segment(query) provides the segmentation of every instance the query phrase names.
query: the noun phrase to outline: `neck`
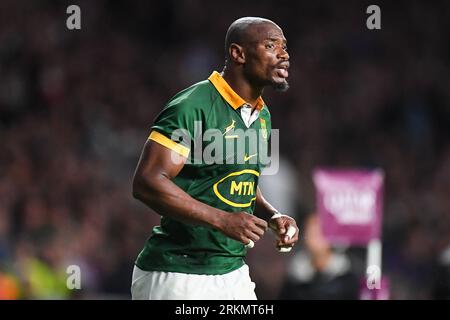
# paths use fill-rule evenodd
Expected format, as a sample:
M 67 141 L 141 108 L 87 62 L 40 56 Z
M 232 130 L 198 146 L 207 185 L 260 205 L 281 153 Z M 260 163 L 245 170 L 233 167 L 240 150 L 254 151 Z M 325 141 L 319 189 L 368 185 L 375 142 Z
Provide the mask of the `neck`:
M 247 102 L 253 106 L 251 107 L 256 107 L 256 103 L 258 99 L 262 94 L 264 87 L 257 87 L 251 84 L 243 75 L 242 71 L 237 68 L 229 67 L 230 66 L 225 66 L 222 72 L 222 76 L 225 80 L 235 92 Z

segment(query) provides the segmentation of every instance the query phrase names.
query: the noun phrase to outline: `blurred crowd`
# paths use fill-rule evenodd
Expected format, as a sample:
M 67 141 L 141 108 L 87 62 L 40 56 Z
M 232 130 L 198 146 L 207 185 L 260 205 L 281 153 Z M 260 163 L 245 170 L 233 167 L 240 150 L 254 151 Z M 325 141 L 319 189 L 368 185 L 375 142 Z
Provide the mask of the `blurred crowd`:
M 271 109 L 274 128 L 280 128 L 280 152 L 293 169 L 296 185 L 297 217 L 314 210 L 315 200 L 311 172 L 317 166 L 382 168 L 386 175 L 383 234 L 383 272 L 390 277 L 392 299 L 430 299 L 435 297 L 436 287 L 442 279 L 436 279 L 434 271 L 445 258 L 446 249 L 450 244 L 450 47 L 450 5 L 444 1 L 379 2 L 382 12 L 382 30 L 371 31 L 366 28 L 366 3 L 362 1 L 339 2 L 325 1 L 284 2 L 272 1 L 229 1 L 221 4 L 211 1 L 75 1 L 81 8 L 81 30 L 67 30 L 66 25 L 68 2 L 1 0 L 0 8 L 0 298 L 128 298 L 133 262 L 159 217 L 131 197 L 131 180 L 142 147 L 154 118 L 169 98 L 188 85 L 207 78 L 212 71 L 222 69 L 224 35 L 230 23 L 239 17 L 250 15 L 271 18 L 283 28 L 291 55 L 290 90 L 283 94 L 267 90 L 264 97 Z M 260 298 L 277 298 L 291 259 L 257 246 L 248 258 Z M 81 270 L 81 290 L 67 290 L 67 268 L 77 264 Z M 270 277 L 274 269 L 279 277 Z

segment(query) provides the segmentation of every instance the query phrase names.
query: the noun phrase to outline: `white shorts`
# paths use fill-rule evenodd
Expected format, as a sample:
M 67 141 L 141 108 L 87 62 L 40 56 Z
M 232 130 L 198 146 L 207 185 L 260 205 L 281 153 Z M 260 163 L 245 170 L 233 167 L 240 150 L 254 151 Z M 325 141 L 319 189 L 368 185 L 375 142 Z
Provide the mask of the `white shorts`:
M 240 268 L 227 274 L 219 275 L 203 275 L 179 273 L 174 272 L 144 271 L 134 265 L 131 289 L 132 300 L 256 300 L 255 285 L 251 280 L 248 265 L 244 265 Z

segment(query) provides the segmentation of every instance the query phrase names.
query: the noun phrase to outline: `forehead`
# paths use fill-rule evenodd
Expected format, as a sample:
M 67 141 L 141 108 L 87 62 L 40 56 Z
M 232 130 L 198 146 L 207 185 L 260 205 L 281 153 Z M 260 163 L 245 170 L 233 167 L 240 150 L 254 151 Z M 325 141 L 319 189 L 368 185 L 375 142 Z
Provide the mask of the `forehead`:
M 266 40 L 279 40 L 286 43 L 286 39 L 281 28 L 274 24 L 270 23 L 263 23 L 265 24 L 260 24 L 252 27 L 249 31 L 250 32 L 254 42 L 262 42 Z

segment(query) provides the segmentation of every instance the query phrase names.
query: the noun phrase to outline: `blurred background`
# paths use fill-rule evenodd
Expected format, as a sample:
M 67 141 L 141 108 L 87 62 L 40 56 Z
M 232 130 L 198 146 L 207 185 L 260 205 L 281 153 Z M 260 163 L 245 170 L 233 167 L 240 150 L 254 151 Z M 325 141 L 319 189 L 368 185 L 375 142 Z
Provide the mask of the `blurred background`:
M 291 59 L 290 90 L 283 94 L 267 90 L 263 97 L 271 108 L 273 127 L 280 129 L 282 169 L 277 177 L 263 182 L 263 193 L 296 218 L 305 232 L 309 214 L 315 211 L 315 196 L 311 173 L 316 166 L 383 168 L 386 176 L 383 227 L 383 271 L 391 280 L 391 299 L 429 299 L 449 297 L 450 231 L 450 5 L 447 1 L 398 1 L 369 3 L 365 1 L 228 1 L 219 3 L 212 1 L 45 1 L 1 0 L 0 8 L 0 299 L 128 299 L 133 263 L 154 225 L 159 224 L 159 216 L 131 197 L 131 181 L 136 164 L 154 118 L 170 97 L 185 87 L 207 78 L 213 70 L 221 71 L 224 59 L 224 36 L 230 23 L 241 16 L 263 16 L 281 25 L 287 39 Z M 296 298 L 295 288 L 286 288 L 300 265 L 294 259 L 309 247 L 302 238 L 297 254 L 281 255 L 273 248 L 273 237 L 266 235 L 249 254 L 247 261 L 260 299 Z M 74 264 L 81 267 L 81 290 L 67 290 L 66 285 L 66 267 Z M 366 9 L 371 3 L 381 6 L 381 30 L 368 31 Z M 81 30 L 68 30 L 66 7 L 76 3 L 81 9 Z M 364 272 L 364 247 L 345 250 L 356 273 Z

